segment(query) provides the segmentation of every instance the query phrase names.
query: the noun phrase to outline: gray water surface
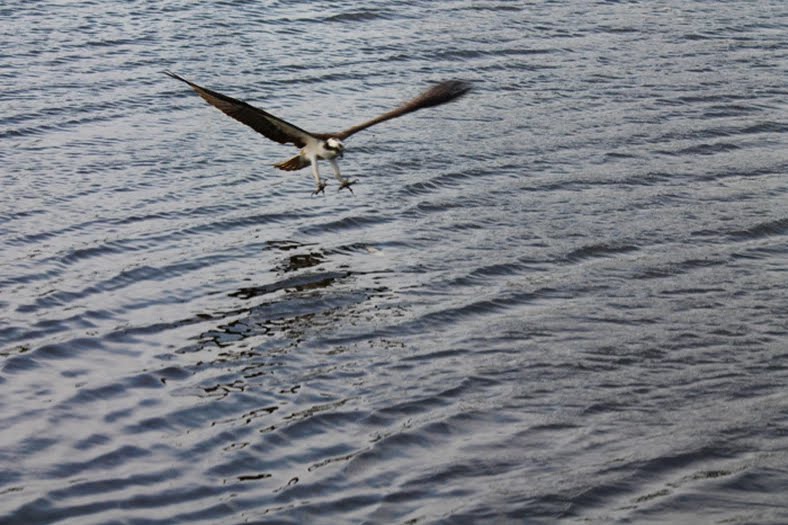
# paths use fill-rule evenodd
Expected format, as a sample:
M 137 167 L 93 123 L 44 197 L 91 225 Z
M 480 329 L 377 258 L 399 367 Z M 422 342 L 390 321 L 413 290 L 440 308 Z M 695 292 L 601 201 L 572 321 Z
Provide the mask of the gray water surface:
M 776 1 L 555 2 L 473 1 L 39 2 L 5 0 L 0 13 L 0 524 L 488 523 L 787 523 L 788 515 L 788 4 Z M 348 139 L 342 173 L 359 180 L 354 195 L 338 191 L 329 169 L 327 195 L 314 197 L 309 170 L 286 174 L 270 166 L 296 153 L 224 116 L 162 71 L 166 69 L 265 109 L 311 131 L 340 129 L 389 109 L 438 79 L 461 78 L 474 82 L 474 91 L 460 101 L 383 124 Z

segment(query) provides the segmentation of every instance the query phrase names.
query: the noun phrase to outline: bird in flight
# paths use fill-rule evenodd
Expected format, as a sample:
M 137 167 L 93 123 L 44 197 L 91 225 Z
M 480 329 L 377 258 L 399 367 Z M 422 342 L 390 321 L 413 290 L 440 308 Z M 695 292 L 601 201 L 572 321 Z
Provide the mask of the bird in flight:
M 377 124 L 424 108 L 438 106 L 457 99 L 472 89 L 469 83 L 457 80 L 444 81 L 436 84 L 415 97 L 394 109 L 369 120 L 335 133 L 317 133 L 309 132 L 250 104 L 198 85 L 170 71 L 164 72 L 171 77 L 186 83 L 205 100 L 229 116 L 252 128 L 266 137 L 281 144 L 291 144 L 300 149 L 298 154 L 273 166 L 286 171 L 296 171 L 311 165 L 316 185 L 313 195 L 324 193 L 326 183 L 320 178 L 317 160 L 328 160 L 339 183 L 339 190 L 346 188 L 352 193 L 351 185 L 357 181 L 341 177 L 337 159 L 342 158 L 345 147 L 342 141 L 356 133 Z

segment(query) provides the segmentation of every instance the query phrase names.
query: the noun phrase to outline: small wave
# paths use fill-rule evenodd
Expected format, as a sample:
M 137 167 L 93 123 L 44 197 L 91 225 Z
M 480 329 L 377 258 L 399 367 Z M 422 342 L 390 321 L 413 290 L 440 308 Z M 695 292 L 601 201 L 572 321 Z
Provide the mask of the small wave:
M 379 20 L 394 20 L 403 18 L 402 12 L 386 9 L 356 9 L 356 10 L 339 13 L 325 17 L 322 21 L 326 22 L 347 23 L 369 22 Z
M 477 178 L 480 174 L 469 170 L 470 171 L 457 171 L 441 173 L 427 180 L 403 185 L 399 192 L 404 195 L 420 195 L 433 193 L 441 189 L 458 187 L 465 183 L 469 179 Z M 484 172 L 485 176 L 490 173 Z
M 252 287 L 242 288 L 229 294 L 232 297 L 236 297 L 246 299 L 254 298 L 289 289 L 300 291 L 328 287 L 335 281 L 349 276 L 350 272 L 325 272 L 321 273 L 302 274 L 282 280 L 266 285 Z
M 380 215 L 354 215 L 316 225 L 311 225 L 300 228 L 301 233 L 308 235 L 316 235 L 327 232 L 341 232 L 361 228 L 372 225 L 377 225 L 384 224 L 391 221 L 391 218 Z
M 737 240 L 741 240 L 756 239 L 775 236 L 784 236 L 788 235 L 788 218 L 783 218 L 770 221 L 762 222 L 748 228 L 730 233 L 730 237 Z
M 607 257 L 621 254 L 634 252 L 639 249 L 637 246 L 617 243 L 593 243 L 573 250 L 565 256 L 565 260 L 569 262 L 577 262 L 592 258 Z

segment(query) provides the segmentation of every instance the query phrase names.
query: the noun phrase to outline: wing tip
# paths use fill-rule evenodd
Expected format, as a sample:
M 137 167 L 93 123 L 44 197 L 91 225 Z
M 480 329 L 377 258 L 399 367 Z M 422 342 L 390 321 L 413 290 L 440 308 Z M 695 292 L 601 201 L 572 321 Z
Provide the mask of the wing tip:
M 460 98 L 472 90 L 473 86 L 471 82 L 465 80 L 454 79 L 437 82 L 410 103 L 417 109 L 423 107 L 432 107 L 444 104 Z
M 445 80 L 437 83 L 434 89 L 439 89 L 449 101 L 462 97 L 468 93 L 473 89 L 473 85 L 470 81 L 458 79 L 452 79 L 450 80 Z
M 169 70 L 165 70 L 161 72 L 172 78 L 186 83 L 190 85 L 191 85 L 191 82 L 190 82 L 184 78 L 173 72 Z

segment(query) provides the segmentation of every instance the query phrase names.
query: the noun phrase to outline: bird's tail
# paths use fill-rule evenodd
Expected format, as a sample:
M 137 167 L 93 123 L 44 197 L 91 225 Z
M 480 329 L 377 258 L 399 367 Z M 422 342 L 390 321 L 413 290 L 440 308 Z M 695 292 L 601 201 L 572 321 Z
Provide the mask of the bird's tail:
M 306 167 L 310 165 L 309 159 L 305 158 L 300 154 L 291 158 L 279 163 L 273 165 L 277 168 L 286 171 L 294 171 L 299 170 Z

